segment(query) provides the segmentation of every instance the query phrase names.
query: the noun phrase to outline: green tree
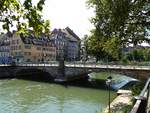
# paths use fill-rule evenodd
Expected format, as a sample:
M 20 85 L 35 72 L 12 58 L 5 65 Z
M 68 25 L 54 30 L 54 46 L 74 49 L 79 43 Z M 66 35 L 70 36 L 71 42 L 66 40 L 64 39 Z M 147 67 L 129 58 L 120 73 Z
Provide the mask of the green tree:
M 87 53 L 87 54 L 92 55 L 96 57 L 96 61 L 101 60 L 105 60 L 106 56 L 106 53 L 103 49 L 103 40 L 99 41 L 101 40 L 94 35 L 91 35 L 91 37 L 90 35 L 86 41 Z M 96 30 L 91 31 L 94 33 L 95 31 Z M 108 60 L 108 57 L 107 58 Z
M 2 23 L 2 26 L 4 30 L 10 31 L 10 27 L 11 29 L 14 25 L 17 28 L 18 32 L 27 32 L 27 29 L 31 29 L 36 34 L 34 35 L 38 35 L 42 33 L 43 32 L 47 32 L 49 28 L 50 24 L 49 25 L 48 21 L 44 21 L 44 19 L 42 19 L 42 13 L 43 7 L 45 0 L 39 0 L 39 2 L 35 5 L 32 4 L 32 0 L 25 0 L 23 4 L 20 3 L 19 0 L 0 0 L 0 6 L 1 4 L 0 11 L 0 23 Z
M 143 51 L 145 50 L 141 49 L 134 49 L 132 52 L 134 60 L 137 61 L 144 61 L 144 56 Z
M 108 55 L 112 57 L 112 60 L 119 60 L 121 56 L 121 51 L 119 46 L 120 44 L 120 40 L 118 38 L 114 37 L 112 37 L 112 38 L 108 40 L 105 42 L 104 43 L 103 47 L 104 51 L 106 51 Z
M 129 53 L 126 55 L 128 60 L 133 61 L 145 61 L 146 60 L 145 57 L 146 59 L 146 55 L 145 52 L 146 54 L 146 49 L 143 48 L 139 49 L 135 49 L 137 48 L 134 49 Z
M 130 44 L 132 44 L 135 46 L 145 41 L 150 41 L 146 36 L 147 32 L 147 28 L 148 30 L 150 26 L 150 18 L 149 20 L 150 14 L 150 1 L 148 0 L 88 0 L 87 4 L 88 4 L 89 7 L 93 7 L 95 10 L 95 18 L 94 16 L 91 20 L 95 27 L 94 33 L 93 31 L 90 37 L 89 40 L 92 46 L 93 46 L 91 41 L 95 41 L 96 39 L 97 46 L 102 45 L 99 47 L 95 47 L 97 50 L 97 48 L 102 49 L 97 52 L 97 54 L 101 54 L 99 52 L 103 51 L 108 54 L 112 53 L 114 53 L 110 55 L 114 58 L 120 54 L 116 52 L 115 53 L 110 51 L 112 51 L 112 48 L 115 52 L 116 47 L 117 47 L 119 51 L 121 47 L 122 48 L 126 47 Z M 95 54 L 95 52 L 92 48 L 91 52 Z M 117 41 L 113 39 L 116 37 Z M 91 38 L 96 38 L 94 39 L 90 39 Z M 112 41 L 114 41 L 113 43 L 112 45 Z M 111 44 L 111 48 L 109 47 Z
M 145 61 L 150 61 L 150 49 L 149 48 L 145 49 L 146 50 L 142 53 L 144 53 L 144 57 Z

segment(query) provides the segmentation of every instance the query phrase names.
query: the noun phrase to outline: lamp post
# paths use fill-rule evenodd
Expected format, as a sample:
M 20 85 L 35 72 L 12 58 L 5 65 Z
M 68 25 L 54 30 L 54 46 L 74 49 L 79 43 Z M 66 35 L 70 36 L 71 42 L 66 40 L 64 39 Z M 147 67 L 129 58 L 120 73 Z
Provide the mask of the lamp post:
M 108 86 L 109 94 L 108 104 L 109 106 L 109 113 L 110 113 L 110 86 L 112 81 L 112 77 L 110 75 L 108 78 L 107 76 L 106 85 Z
M 75 51 L 74 54 L 73 58 L 74 56 L 74 68 L 75 66 Z

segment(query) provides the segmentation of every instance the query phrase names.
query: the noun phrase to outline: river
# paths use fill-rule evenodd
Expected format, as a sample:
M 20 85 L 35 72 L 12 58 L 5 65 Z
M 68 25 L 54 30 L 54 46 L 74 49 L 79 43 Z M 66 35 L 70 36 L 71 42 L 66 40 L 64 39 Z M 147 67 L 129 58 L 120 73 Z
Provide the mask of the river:
M 71 85 L 66 86 L 53 83 L 32 81 L 20 79 L 2 79 L 4 80 L 0 80 L 0 113 L 99 113 L 104 110 L 108 103 L 108 92 L 107 88 L 95 88 L 83 87 Z M 111 91 L 111 101 L 116 97 L 116 93 L 115 91 Z

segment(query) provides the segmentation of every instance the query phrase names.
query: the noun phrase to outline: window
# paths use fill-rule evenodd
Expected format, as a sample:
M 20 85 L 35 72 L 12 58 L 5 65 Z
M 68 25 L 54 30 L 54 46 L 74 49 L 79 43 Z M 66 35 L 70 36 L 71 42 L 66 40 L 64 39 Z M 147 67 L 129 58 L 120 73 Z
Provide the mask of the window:
M 32 60 L 28 59 L 27 58 L 27 62 L 30 62 Z
M 31 52 L 28 52 L 28 55 L 31 55 Z
M 12 40 L 12 44 L 15 44 L 15 40 Z
M 43 48 L 43 50 L 46 50 L 46 48 Z
M 21 45 L 19 45 L 19 49 L 21 49 Z
M 37 50 L 41 50 L 41 47 L 37 47 Z
M 24 52 L 24 55 L 31 55 L 31 52 Z
M 24 45 L 25 49 L 31 49 L 31 45 Z
M 27 55 L 27 52 L 24 52 L 24 55 Z
M 19 39 L 18 40 L 17 38 L 16 43 L 19 44 Z

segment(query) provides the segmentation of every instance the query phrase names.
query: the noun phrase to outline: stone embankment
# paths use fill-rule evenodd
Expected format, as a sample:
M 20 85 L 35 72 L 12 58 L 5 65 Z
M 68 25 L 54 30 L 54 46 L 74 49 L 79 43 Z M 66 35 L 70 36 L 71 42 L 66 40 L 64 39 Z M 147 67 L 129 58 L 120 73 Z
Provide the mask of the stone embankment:
M 133 97 L 132 94 L 132 92 L 128 90 L 119 90 L 117 93 L 118 95 L 112 102 L 110 105 L 110 109 L 112 113 L 122 113 L 123 108 L 124 108 L 131 105 L 133 103 L 131 101 Z M 105 113 L 109 113 L 108 109 L 109 111 L 108 106 L 104 112 Z

